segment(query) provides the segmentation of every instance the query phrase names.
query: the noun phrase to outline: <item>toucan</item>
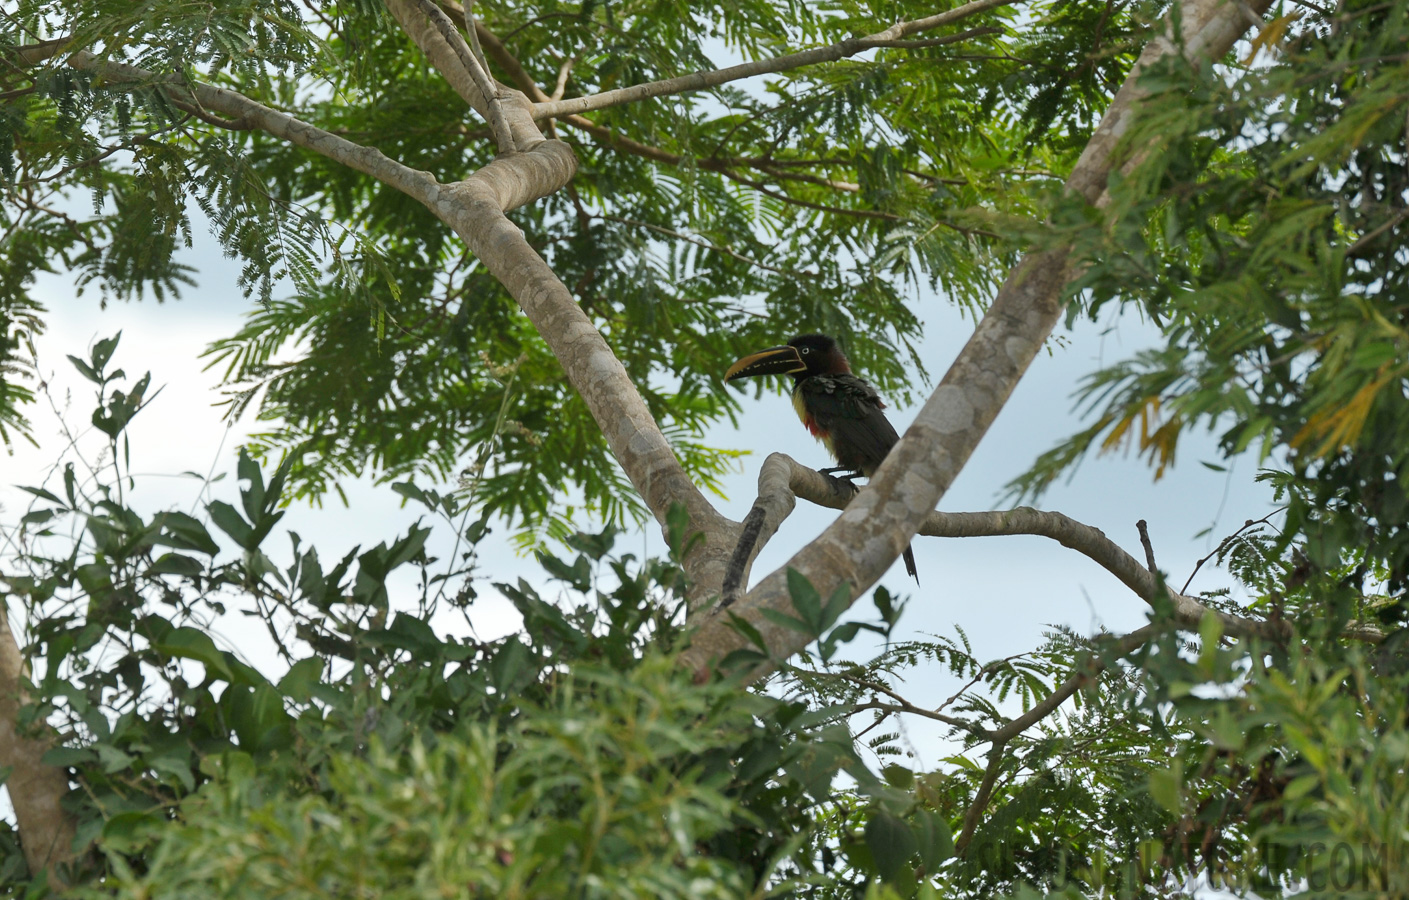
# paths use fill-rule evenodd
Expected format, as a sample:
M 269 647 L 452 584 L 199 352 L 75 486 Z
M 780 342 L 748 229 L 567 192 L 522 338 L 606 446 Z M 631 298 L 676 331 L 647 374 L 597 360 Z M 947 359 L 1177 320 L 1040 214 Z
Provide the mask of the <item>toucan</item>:
M 773 374 L 791 375 L 794 380 L 792 398 L 797 414 L 812 435 L 821 440 L 838 464 L 823 473 L 844 472 L 870 477 L 898 441 L 898 434 L 882 412 L 884 405 L 875 387 L 852 373 L 848 359 L 832 337 L 821 334 L 803 334 L 795 337 L 786 344 L 749 354 L 736 361 L 725 373 L 725 382 L 740 378 Z M 903 555 L 907 573 L 919 581 L 912 549 L 908 545 Z

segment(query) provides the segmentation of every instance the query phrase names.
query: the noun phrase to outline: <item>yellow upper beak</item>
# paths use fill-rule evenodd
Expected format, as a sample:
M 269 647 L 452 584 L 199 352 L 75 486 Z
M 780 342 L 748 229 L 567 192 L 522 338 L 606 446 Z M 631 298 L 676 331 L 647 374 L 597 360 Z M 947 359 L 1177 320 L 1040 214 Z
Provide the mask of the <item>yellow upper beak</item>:
M 770 374 L 797 374 L 808 370 L 795 347 L 785 345 L 767 349 L 750 354 L 736 361 L 726 372 L 724 378 L 726 382 L 738 378 Z

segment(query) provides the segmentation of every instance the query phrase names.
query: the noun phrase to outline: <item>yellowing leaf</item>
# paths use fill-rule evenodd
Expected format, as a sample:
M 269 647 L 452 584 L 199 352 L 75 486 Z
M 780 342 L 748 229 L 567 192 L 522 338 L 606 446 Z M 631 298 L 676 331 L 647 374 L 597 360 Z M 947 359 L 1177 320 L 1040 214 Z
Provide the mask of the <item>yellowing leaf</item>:
M 1300 12 L 1293 12 L 1270 20 L 1263 25 L 1256 36 L 1251 41 L 1251 48 L 1247 56 L 1242 61 L 1243 65 L 1249 65 L 1261 50 L 1266 49 L 1271 53 L 1275 47 L 1280 45 L 1290 24 L 1300 18 Z

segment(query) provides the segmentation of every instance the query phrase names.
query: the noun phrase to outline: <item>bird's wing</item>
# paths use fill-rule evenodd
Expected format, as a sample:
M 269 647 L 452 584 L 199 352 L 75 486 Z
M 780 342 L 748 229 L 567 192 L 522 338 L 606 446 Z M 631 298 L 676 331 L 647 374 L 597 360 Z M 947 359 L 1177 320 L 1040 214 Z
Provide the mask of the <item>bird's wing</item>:
M 898 439 L 898 435 L 883 413 L 883 404 L 875 388 L 862 379 L 852 375 L 826 375 L 805 379 L 799 386 L 804 395 L 804 403 L 822 430 L 828 433 L 830 446 L 840 465 L 858 470 L 868 475 L 878 466 Z

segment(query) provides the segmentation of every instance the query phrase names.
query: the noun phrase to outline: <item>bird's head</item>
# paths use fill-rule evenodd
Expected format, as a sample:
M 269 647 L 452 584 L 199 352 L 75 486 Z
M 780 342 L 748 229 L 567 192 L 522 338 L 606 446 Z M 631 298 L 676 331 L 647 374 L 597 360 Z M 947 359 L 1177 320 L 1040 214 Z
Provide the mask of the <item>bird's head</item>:
M 725 381 L 748 377 L 772 374 L 788 374 L 799 380 L 815 375 L 851 373 L 849 362 L 835 340 L 829 336 L 820 334 L 803 334 L 795 337 L 786 344 L 749 354 L 736 361 L 725 373 Z

